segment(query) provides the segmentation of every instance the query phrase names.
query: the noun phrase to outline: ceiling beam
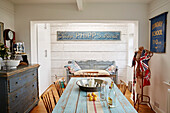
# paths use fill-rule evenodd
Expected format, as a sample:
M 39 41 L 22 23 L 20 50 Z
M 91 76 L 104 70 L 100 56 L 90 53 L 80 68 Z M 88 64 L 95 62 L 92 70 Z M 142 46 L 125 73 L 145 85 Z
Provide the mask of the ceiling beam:
M 83 0 L 76 0 L 77 6 L 79 11 L 82 11 L 83 9 Z

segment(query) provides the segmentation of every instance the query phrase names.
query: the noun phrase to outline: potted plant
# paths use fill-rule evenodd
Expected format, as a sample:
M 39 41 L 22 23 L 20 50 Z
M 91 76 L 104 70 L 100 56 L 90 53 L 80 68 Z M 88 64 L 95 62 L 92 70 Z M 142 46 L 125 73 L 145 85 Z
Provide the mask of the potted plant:
M 4 59 L 8 59 L 9 53 L 9 48 L 4 45 L 4 44 L 0 42 L 0 56 L 4 61 Z
M 1 71 L 1 66 L 3 66 L 3 61 L 4 59 L 8 59 L 9 53 L 8 55 L 9 49 L 9 48 L 4 45 L 4 44 L 0 42 L 0 69 Z
M 0 62 L 0 66 L 2 63 L 2 61 L 7 68 L 8 66 L 8 69 L 16 68 L 16 66 L 18 66 L 20 62 L 20 60 L 15 60 L 9 59 L 9 55 L 10 57 L 9 52 L 9 48 L 7 47 L 2 43 L 0 43 L 0 58 L 2 58 Z M 3 62 L 2 60 L 3 58 Z

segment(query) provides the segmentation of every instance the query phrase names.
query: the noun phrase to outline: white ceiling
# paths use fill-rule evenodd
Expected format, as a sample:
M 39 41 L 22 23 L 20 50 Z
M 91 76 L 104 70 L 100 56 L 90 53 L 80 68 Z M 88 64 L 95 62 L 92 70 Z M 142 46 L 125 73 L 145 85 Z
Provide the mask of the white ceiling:
M 76 3 L 76 0 L 10 0 L 12 3 L 17 4 L 44 4 L 49 3 L 47 4 L 56 3 Z M 150 3 L 151 1 L 155 1 L 153 0 L 83 0 L 83 2 L 88 3 Z

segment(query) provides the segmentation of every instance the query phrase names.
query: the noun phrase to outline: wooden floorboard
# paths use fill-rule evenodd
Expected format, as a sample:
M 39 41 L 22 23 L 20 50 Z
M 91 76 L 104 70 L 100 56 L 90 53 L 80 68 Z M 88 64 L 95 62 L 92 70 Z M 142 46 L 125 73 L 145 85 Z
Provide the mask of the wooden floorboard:
M 32 109 L 30 113 L 47 113 L 43 103 L 41 99 L 40 100 L 37 106 Z
M 46 110 L 41 99 L 40 98 L 39 104 L 33 109 L 32 110 L 30 113 L 46 113 Z M 138 113 L 156 113 L 150 109 L 147 105 L 140 105 Z M 129 98 L 131 97 L 131 93 L 127 90 L 125 96 L 132 105 L 133 107 L 133 101 Z
M 149 106 L 145 105 L 138 105 L 140 106 L 139 109 L 138 113 L 156 113 L 152 110 L 151 109 Z M 134 105 L 132 100 L 131 99 L 131 94 L 129 90 L 126 90 L 125 96 L 132 105 L 133 106 Z

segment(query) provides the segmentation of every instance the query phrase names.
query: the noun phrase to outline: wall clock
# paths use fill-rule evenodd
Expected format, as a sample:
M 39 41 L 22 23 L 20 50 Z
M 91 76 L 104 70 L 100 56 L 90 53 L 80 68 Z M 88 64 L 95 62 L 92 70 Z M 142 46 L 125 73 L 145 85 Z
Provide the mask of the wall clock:
M 4 32 L 4 40 L 13 40 L 14 36 L 14 32 L 13 31 L 9 29 L 5 29 Z
M 15 39 L 14 40 L 15 34 L 15 32 L 9 29 L 5 29 L 3 34 L 4 36 L 4 45 L 6 45 L 9 49 L 10 47 L 10 52 L 13 52 L 13 42 Z

